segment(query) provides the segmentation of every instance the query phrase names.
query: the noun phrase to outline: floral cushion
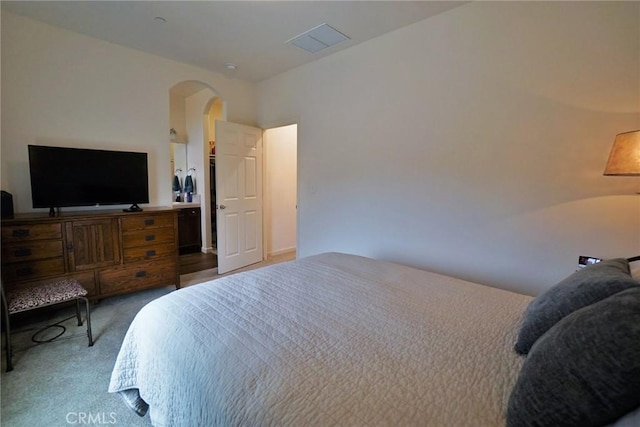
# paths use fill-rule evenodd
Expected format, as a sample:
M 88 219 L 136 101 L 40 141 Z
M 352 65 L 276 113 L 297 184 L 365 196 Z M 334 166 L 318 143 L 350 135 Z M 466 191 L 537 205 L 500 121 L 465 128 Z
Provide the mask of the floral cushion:
M 6 296 L 9 313 L 14 313 L 46 305 L 63 302 L 86 296 L 87 292 L 77 280 L 69 279 L 28 288 L 14 289 L 7 291 Z

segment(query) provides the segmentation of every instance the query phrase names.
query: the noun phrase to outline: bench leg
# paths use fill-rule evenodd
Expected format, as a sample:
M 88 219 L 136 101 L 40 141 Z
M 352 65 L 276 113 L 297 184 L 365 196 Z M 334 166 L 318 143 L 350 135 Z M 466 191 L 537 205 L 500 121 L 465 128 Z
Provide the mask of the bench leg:
M 4 316 L 5 332 L 6 334 L 5 338 L 6 342 L 6 372 L 13 371 L 12 358 L 11 333 L 10 322 L 10 318 L 9 314 L 8 307 L 4 294 L 4 289 L 2 289 L 2 301 Z
M 76 298 L 76 312 L 77 324 L 78 326 L 82 326 L 83 322 L 82 321 L 80 310 L 80 299 L 78 298 Z
M 6 329 L 5 334 L 6 332 L 5 342 L 6 340 L 6 372 L 9 372 L 13 370 L 12 357 L 12 350 L 10 334 L 10 329 L 8 321 L 5 321 Z M 4 316 L 7 317 L 9 316 Z
M 91 326 L 90 313 L 90 303 L 88 299 L 84 297 L 78 297 L 77 302 L 81 298 L 85 301 L 86 307 L 87 332 L 89 346 L 93 346 L 93 342 Z M 79 323 L 80 326 L 83 323 Z

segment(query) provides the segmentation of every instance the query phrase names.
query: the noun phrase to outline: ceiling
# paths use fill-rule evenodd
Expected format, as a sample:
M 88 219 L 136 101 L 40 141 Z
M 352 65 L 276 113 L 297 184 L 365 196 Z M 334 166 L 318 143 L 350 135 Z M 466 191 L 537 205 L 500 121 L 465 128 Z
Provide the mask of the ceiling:
M 422 20 L 466 3 L 457 1 L 234 1 L 6 1 L 1 2 L 2 9 L 93 37 L 222 73 L 231 74 L 236 78 L 257 82 L 394 30 Z M 325 22 L 347 36 L 348 40 L 313 54 L 285 42 Z M 233 63 L 238 67 L 235 71 L 227 70 L 226 63 Z

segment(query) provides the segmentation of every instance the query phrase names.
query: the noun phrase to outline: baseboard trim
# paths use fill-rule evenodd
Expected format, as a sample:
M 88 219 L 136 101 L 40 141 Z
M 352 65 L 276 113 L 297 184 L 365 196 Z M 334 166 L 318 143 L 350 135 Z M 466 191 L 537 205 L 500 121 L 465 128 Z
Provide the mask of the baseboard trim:
M 270 252 L 267 254 L 267 258 L 288 254 L 296 251 L 297 248 L 295 247 L 291 247 L 293 248 L 287 248 L 276 251 Z

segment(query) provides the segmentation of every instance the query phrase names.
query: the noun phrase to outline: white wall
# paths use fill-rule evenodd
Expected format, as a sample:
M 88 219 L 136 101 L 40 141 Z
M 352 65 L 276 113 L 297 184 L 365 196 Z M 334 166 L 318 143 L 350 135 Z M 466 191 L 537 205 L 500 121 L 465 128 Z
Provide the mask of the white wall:
M 187 130 L 189 141 L 187 147 L 188 167 L 197 169 L 192 174 L 198 199 L 201 207 L 201 216 L 202 252 L 207 252 L 212 249 L 211 226 L 210 216 L 217 214 L 211 211 L 209 186 L 210 178 L 209 155 L 208 142 L 210 137 L 208 109 L 212 99 L 216 97 L 216 93 L 207 88 L 185 98 Z
M 176 130 L 177 134 L 174 140 L 177 142 L 188 142 L 186 128 L 185 105 L 185 97 L 183 96 L 173 95 L 169 92 L 169 126 L 175 130 Z
M 3 11 L 1 18 L 2 61 L 1 188 L 13 194 L 16 212 L 32 212 L 27 149 L 27 144 L 70 146 L 147 152 L 149 156 L 150 188 L 150 206 L 168 206 L 172 202 L 169 171 L 170 164 L 168 139 L 169 119 L 169 88 L 181 81 L 196 80 L 209 84 L 227 104 L 228 120 L 251 125 L 255 124 L 254 86 L 222 75 L 53 27 Z
M 297 178 L 297 124 L 265 130 L 264 136 L 265 179 L 264 188 L 264 212 L 266 237 L 265 242 L 268 256 L 276 255 L 295 250 L 296 246 L 297 213 L 296 208 Z
M 325 251 L 344 251 L 395 261 L 530 294 L 539 293 L 575 270 L 578 255 L 610 257 L 640 255 L 640 196 L 640 179 L 632 177 L 603 177 L 602 172 L 615 134 L 640 128 L 640 2 L 473 2 L 269 79 L 258 85 L 258 118 L 261 125 L 291 120 L 298 123 L 298 163 L 299 257 Z

